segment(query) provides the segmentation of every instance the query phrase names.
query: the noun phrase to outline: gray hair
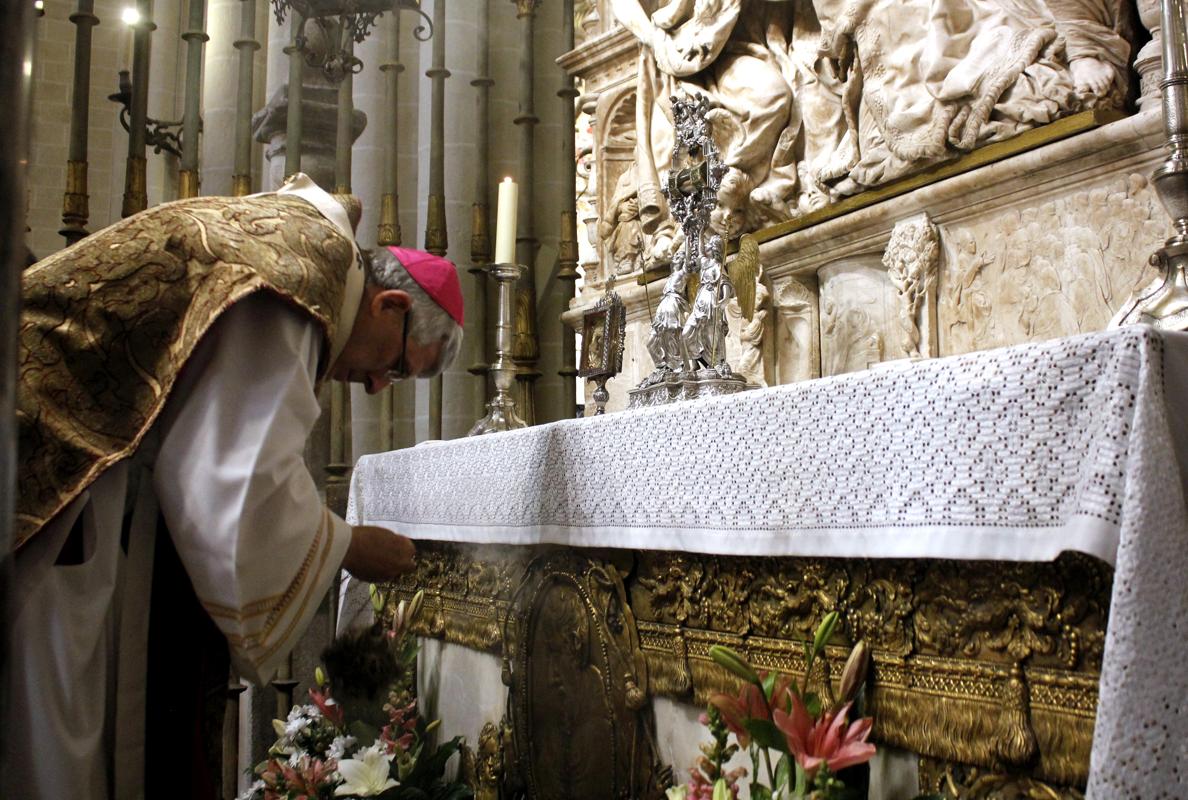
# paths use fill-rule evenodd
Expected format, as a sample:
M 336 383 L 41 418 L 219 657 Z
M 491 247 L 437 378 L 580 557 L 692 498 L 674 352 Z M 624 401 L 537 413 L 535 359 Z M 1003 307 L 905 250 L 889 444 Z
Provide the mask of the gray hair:
M 365 268 L 367 283 L 384 289 L 404 291 L 411 296 L 414 312 L 410 325 L 410 336 L 425 347 L 440 342 L 437 362 L 430 371 L 430 375 L 438 375 L 453 362 L 460 348 L 463 336 L 463 329 L 450 315 L 435 302 L 409 274 L 399 260 L 384 247 L 373 251 L 363 251 L 363 263 Z

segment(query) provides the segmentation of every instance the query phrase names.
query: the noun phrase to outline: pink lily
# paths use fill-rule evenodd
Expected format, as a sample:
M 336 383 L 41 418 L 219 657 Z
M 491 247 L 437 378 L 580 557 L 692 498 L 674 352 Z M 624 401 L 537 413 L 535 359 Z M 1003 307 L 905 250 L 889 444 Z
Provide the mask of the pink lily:
M 771 720 L 770 711 L 762 690 L 753 683 L 744 683 L 737 697 L 722 693 L 716 693 L 710 699 L 710 703 L 717 708 L 725 725 L 736 737 L 740 747 L 744 749 L 749 747 L 751 740 L 750 734 L 744 723 L 750 719 Z
M 343 728 L 345 724 L 345 716 L 341 705 L 329 695 L 329 690 L 315 689 L 311 687 L 309 691 L 309 695 L 325 719 L 338 728 Z
M 823 715 L 820 720 L 814 721 L 797 693 L 789 692 L 792 704 L 790 715 L 777 708 L 773 715 L 773 722 L 785 735 L 789 751 L 811 779 L 823 762 L 833 772 L 868 761 L 876 752 L 875 746 L 866 741 L 874 721 L 870 718 L 863 718 L 847 725 L 846 716 L 852 704 L 848 703 Z

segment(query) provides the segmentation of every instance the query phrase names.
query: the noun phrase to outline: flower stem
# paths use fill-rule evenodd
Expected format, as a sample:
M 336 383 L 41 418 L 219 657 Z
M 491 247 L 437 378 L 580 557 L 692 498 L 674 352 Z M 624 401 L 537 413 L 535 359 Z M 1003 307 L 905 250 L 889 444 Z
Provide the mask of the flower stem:
M 776 783 L 775 774 L 770 762 L 769 750 L 763 747 L 762 751 L 771 789 L 774 797 L 776 789 Z

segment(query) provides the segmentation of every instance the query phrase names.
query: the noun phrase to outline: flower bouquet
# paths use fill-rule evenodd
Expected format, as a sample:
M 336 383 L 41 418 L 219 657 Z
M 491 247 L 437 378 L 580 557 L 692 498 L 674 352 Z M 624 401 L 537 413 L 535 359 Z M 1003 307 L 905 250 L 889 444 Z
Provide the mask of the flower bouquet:
M 737 797 L 740 781 L 747 776 L 745 768 L 725 772 L 723 765 L 741 749 L 750 753 L 753 777 L 748 789 L 753 800 L 850 800 L 866 796 L 865 775 L 855 776 L 850 768 L 868 762 L 877 750 L 867 739 L 873 720 L 853 713 L 865 680 L 869 656 L 865 643 L 860 641 L 852 650 L 844 668 L 837 698 L 809 691 L 808 678 L 832 634 L 839 615 L 833 611 L 821 622 L 811 643 L 805 643 L 806 671 L 799 687 L 786 676 L 754 670 L 746 660 L 729 648 L 716 646 L 709 651 L 713 660 L 744 681 L 738 695 L 714 694 L 702 721 L 709 729 L 714 742 L 702 746 L 703 755 L 692 770 L 689 784 L 668 790 L 669 800 L 732 800 Z M 827 679 L 823 691 L 832 694 Z M 761 761 L 766 779 L 760 776 Z M 727 743 L 732 734 L 736 743 Z
M 270 749 L 268 758 L 253 769 L 254 783 L 239 800 L 329 800 L 333 798 L 379 797 L 388 800 L 467 800 L 473 794 L 466 784 L 444 779 L 446 764 L 462 745 L 461 736 L 435 747 L 430 737 L 439 722 L 425 723 L 418 713 L 414 689 L 417 642 L 408 629 L 421 609 L 422 593 L 398 605 L 389 628 L 378 618 L 385 602 L 374 585 L 370 595 L 378 620 L 369 630 L 341 638 L 322 653 L 329 675 L 320 666 L 315 673 L 317 687 L 309 690 L 311 703 L 293 706 L 286 720 L 272 721 L 278 737 Z

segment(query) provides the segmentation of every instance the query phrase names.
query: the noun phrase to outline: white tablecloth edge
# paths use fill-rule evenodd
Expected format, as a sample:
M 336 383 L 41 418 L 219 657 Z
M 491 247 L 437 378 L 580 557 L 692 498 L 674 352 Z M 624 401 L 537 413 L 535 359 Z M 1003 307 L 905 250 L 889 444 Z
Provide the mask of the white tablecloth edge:
M 458 543 L 512 545 L 563 545 L 575 547 L 675 551 L 735 556 L 782 556 L 860 558 L 920 558 L 1030 562 L 1051 561 L 1067 550 L 1085 553 L 1114 565 L 1119 541 L 1119 527 L 1095 517 L 1081 515 L 1058 527 L 978 526 L 931 525 L 867 528 L 832 528 L 821 530 L 749 530 L 746 536 L 715 529 L 658 529 L 654 527 L 576 527 L 553 525 L 513 526 L 487 525 L 479 527 L 369 519 L 357 522 L 382 527 L 415 539 Z

